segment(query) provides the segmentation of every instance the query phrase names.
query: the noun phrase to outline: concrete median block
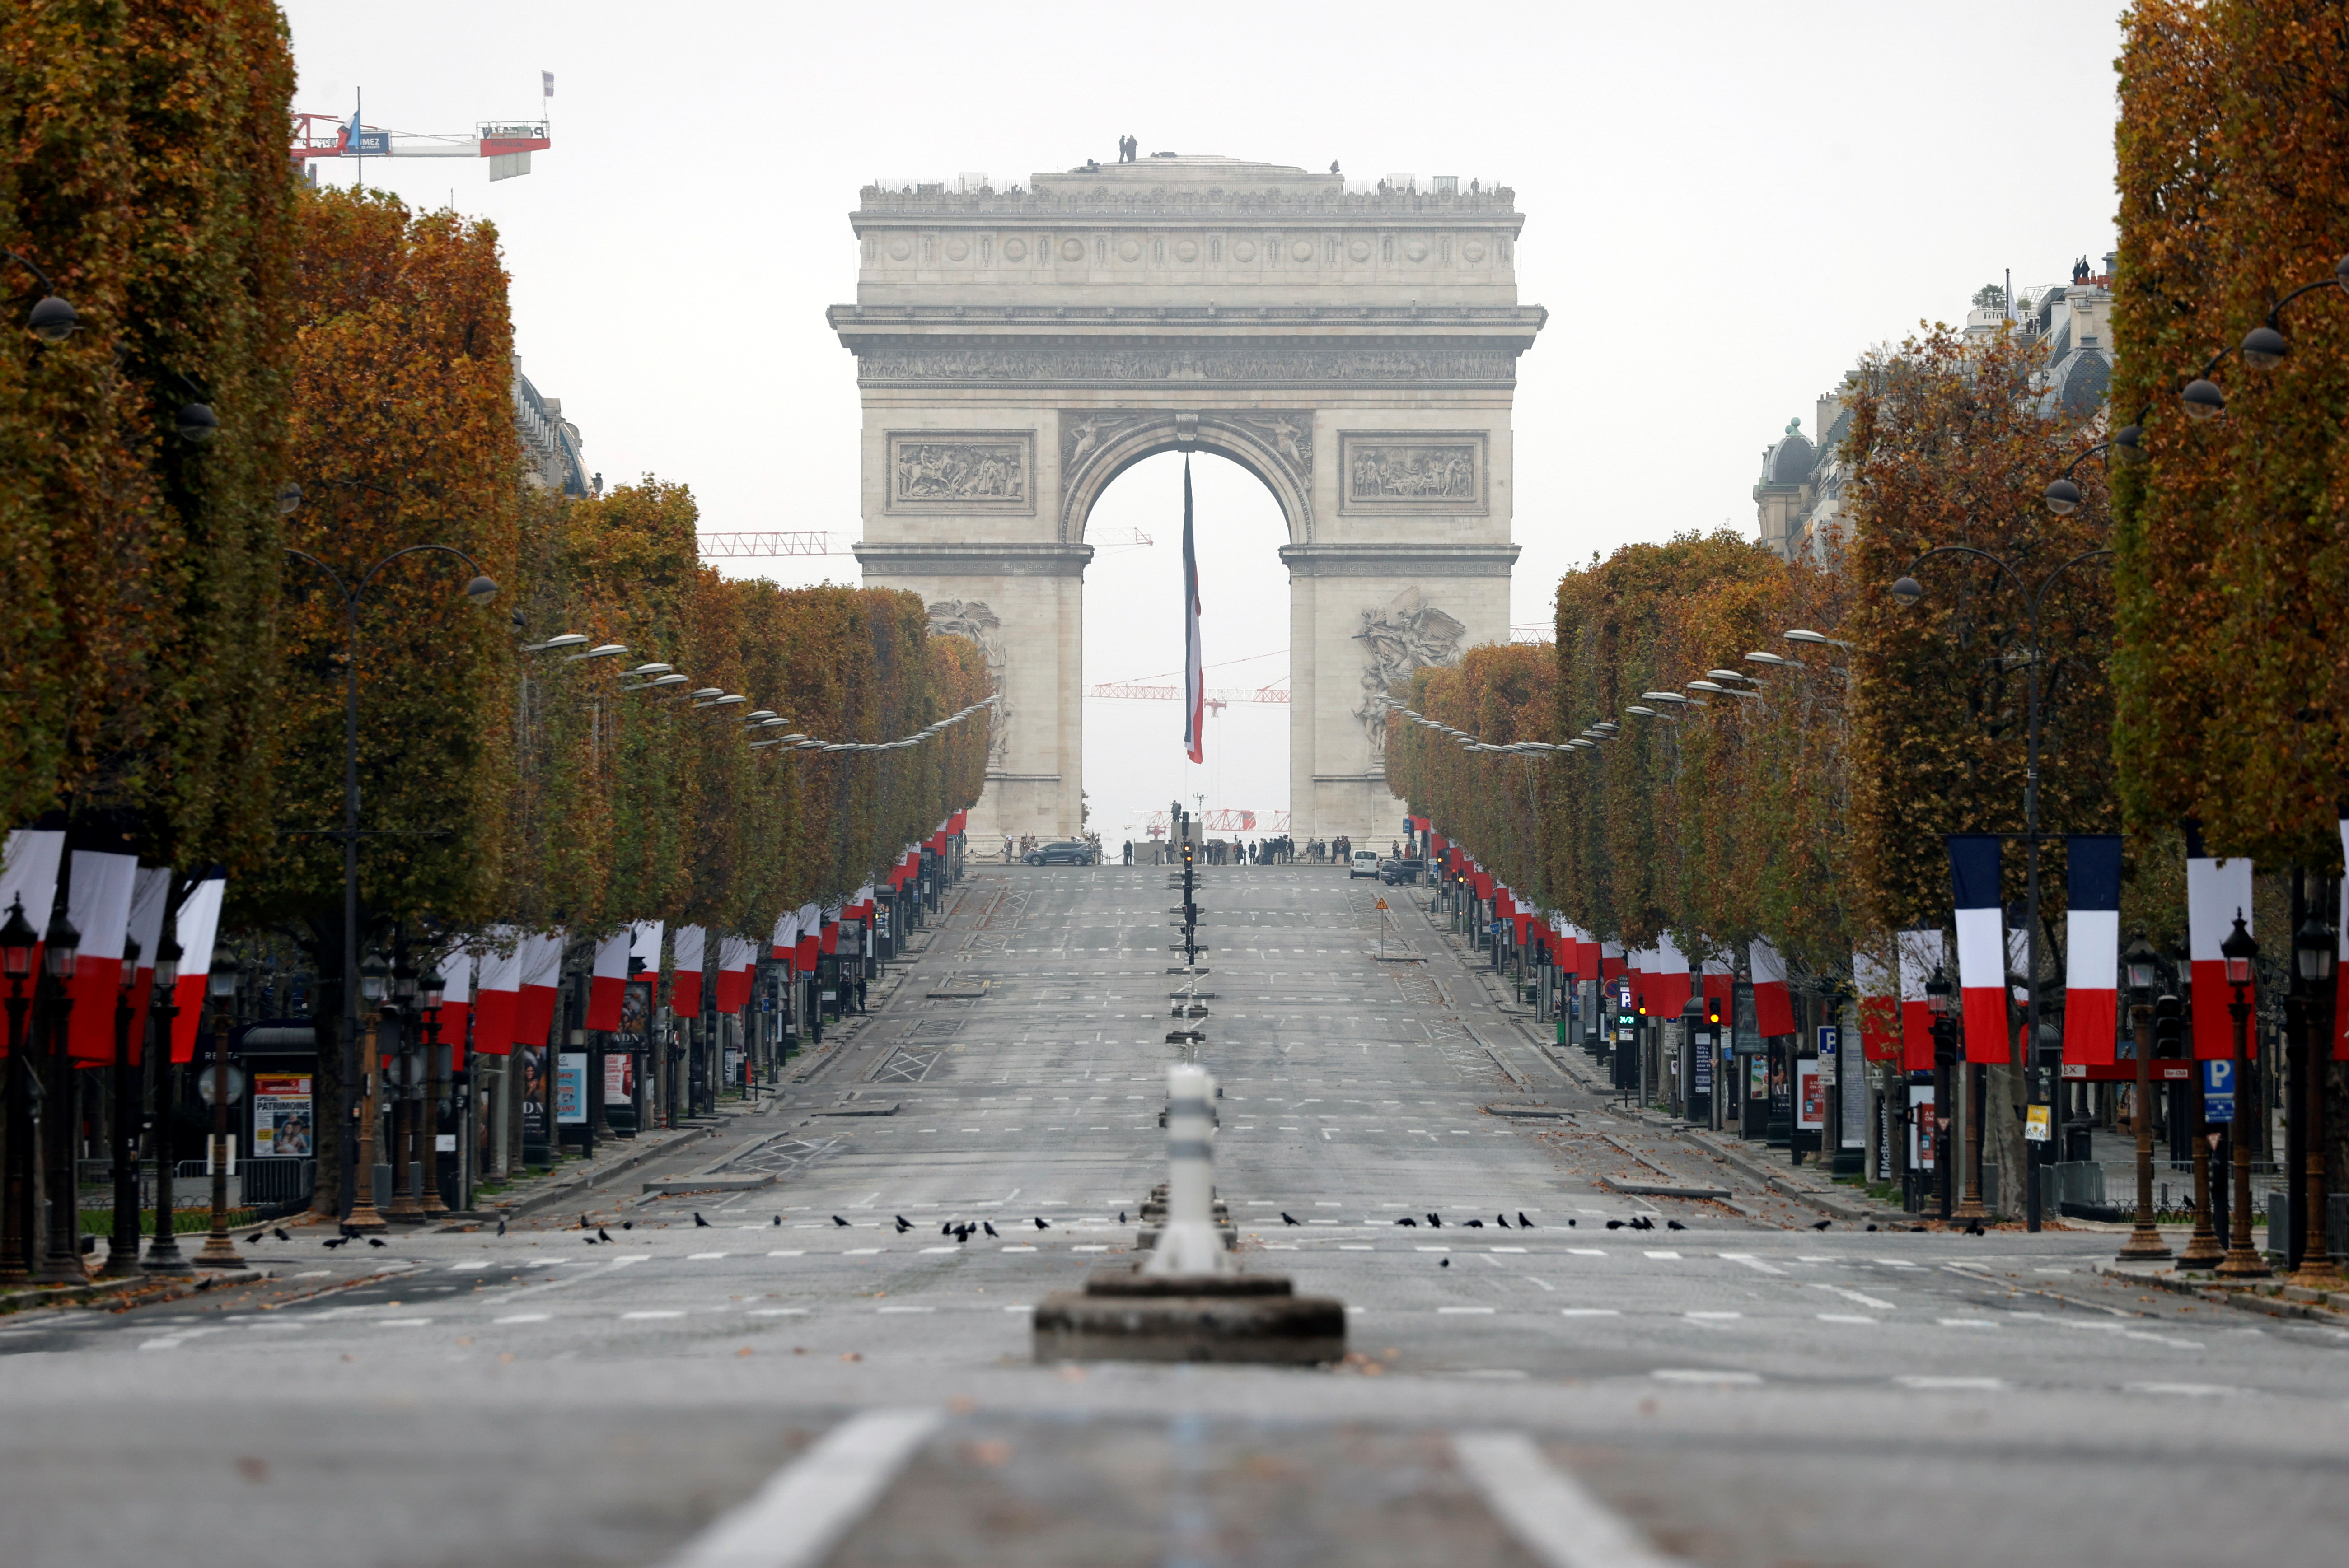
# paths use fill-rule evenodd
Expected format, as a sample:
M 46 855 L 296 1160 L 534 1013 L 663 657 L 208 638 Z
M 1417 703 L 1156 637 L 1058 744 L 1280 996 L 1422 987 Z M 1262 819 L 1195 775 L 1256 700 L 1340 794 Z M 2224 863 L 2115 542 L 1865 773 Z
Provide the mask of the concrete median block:
M 1233 1274 L 1150 1275 L 1120 1272 L 1096 1274 L 1082 1292 L 1055 1292 L 1038 1305 L 1033 1315 L 1033 1355 L 1038 1363 L 1108 1360 L 1313 1365 L 1340 1361 L 1345 1354 L 1346 1312 L 1336 1298 L 1296 1295 L 1287 1276 Z

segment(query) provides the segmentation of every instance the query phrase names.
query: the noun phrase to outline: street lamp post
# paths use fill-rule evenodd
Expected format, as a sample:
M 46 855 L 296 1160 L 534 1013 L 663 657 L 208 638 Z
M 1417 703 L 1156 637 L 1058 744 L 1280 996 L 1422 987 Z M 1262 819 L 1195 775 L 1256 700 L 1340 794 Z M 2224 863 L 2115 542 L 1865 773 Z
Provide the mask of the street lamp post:
M 1953 1217 L 1953 1172 L 1948 1132 L 1951 1123 L 1951 1091 L 1956 1053 L 1956 1033 L 1952 1016 L 1952 987 L 1938 965 L 1926 985 L 1934 1048 L 1934 1099 L 1929 1127 L 1925 1129 L 1934 1157 L 1934 1183 L 1939 1218 L 1946 1222 Z
M 152 1108 L 149 1138 L 156 1163 L 154 1230 L 141 1269 L 150 1274 L 187 1274 L 192 1271 L 179 1244 L 174 1225 L 175 1213 L 170 1120 L 174 1085 L 171 1057 L 178 1009 L 176 995 L 182 953 L 172 927 L 167 921 L 157 956 L 150 1001 L 147 1057 L 150 1098 Z
M 346 626 L 345 820 L 342 830 L 323 835 L 341 839 L 344 862 L 343 938 L 343 1059 L 348 1064 L 350 1044 L 359 1033 L 357 898 L 361 799 L 358 773 L 358 612 L 363 596 L 378 574 L 393 562 L 414 553 L 437 552 L 456 557 L 475 571 L 464 592 L 476 607 L 488 604 L 499 589 L 469 553 L 451 545 L 430 543 L 407 547 L 385 556 L 351 583 L 316 556 L 289 546 L 285 552 L 324 572 L 342 597 Z M 381 1229 L 383 1222 L 373 1210 L 371 1185 L 366 1195 L 367 1229 Z M 342 1112 L 347 1113 L 351 1093 L 350 1073 L 344 1073 Z M 359 1170 L 356 1183 L 372 1183 L 371 1169 Z M 372 1092 L 375 1071 L 371 1059 L 364 1074 Z M 356 1194 L 352 1197 L 352 1222 L 356 1222 L 361 1208 Z M 370 1016 L 368 1049 L 372 1052 L 375 1020 Z
M 40 1284 L 86 1284 L 88 1275 L 78 1251 L 78 1222 L 73 1153 L 73 1070 L 69 1054 L 69 1026 L 73 1001 L 70 985 L 78 971 L 79 933 L 67 917 L 68 889 L 62 884 L 45 935 L 43 974 L 36 984 L 36 1006 L 47 1022 L 49 1074 L 34 1108 L 35 1124 L 30 1143 L 48 1167 L 44 1177 L 47 1233 L 33 1278 Z M 65 860 L 70 877 L 71 851 Z
M 438 1130 L 444 1049 L 439 1040 L 440 1012 L 447 985 L 444 977 L 434 965 L 418 981 L 418 1006 L 424 1025 L 426 1080 L 424 1098 L 419 1112 L 422 1129 L 419 1140 L 423 1167 L 419 1212 L 428 1222 L 446 1216 L 449 1211 L 440 1193 L 438 1172 Z
M 212 1065 L 210 1073 L 212 1126 L 209 1145 L 211 1181 L 211 1222 L 209 1234 L 195 1261 L 199 1268 L 243 1269 L 246 1264 L 233 1246 L 228 1228 L 227 1177 L 233 1142 L 228 1121 L 232 1095 L 229 1057 L 229 1036 L 232 1020 L 231 1006 L 237 983 L 237 964 L 231 949 L 224 944 L 216 947 L 208 973 L 208 991 L 214 1006 Z
M 136 1125 L 140 1099 L 130 1060 L 130 1035 L 137 1015 L 133 1001 L 140 945 L 134 937 L 126 940 L 119 968 L 115 1028 L 113 1127 L 110 1146 L 114 1191 L 113 1228 L 104 1277 L 133 1277 L 139 1275 L 139 1185 L 136 1158 Z
M 2251 1244 L 2251 1147 L 2247 1123 L 2252 1109 L 2244 1091 L 2248 1024 L 2252 1011 L 2247 996 L 2259 948 L 2239 909 L 2231 932 L 2221 944 L 2226 980 L 2233 992 L 2229 1012 L 2233 1025 L 2232 1079 L 2235 1088 L 2235 1119 L 2230 1127 L 2232 1151 L 2232 1199 L 2227 1254 L 2215 1272 L 2221 1277 L 2239 1279 L 2264 1278 L 2271 1273 Z
M 2054 1069 L 2050 1047 L 2039 1038 L 2040 995 L 2040 893 L 2039 765 L 2041 748 L 2042 669 L 2041 610 L 2047 591 L 2074 565 L 2116 553 L 2107 547 L 2081 552 L 2058 564 L 2033 588 L 2027 588 L 2019 574 L 2001 557 L 1970 545 L 1941 545 L 1920 554 L 1889 592 L 1904 608 L 1920 603 L 1925 592 L 1913 573 L 1934 556 L 1947 553 L 1971 555 L 1992 563 L 2024 597 L 2029 632 L 2026 770 L 2024 787 L 2024 841 L 2026 844 L 2026 999 L 2023 1035 L 2035 1057 L 2029 1093 L 2035 1101 L 2052 1106 Z M 2036 1233 L 2042 1226 L 2042 1198 L 2037 1166 L 2044 1162 L 2052 1145 L 2026 1146 L 2026 1161 L 2033 1168 L 2025 1183 L 2025 1229 Z
M 2329 1045 L 2339 1022 L 2333 1017 L 2338 932 L 2319 913 L 2332 892 L 2327 877 L 2315 878 L 2318 896 L 2309 900 L 2307 915 L 2294 938 L 2295 977 L 2302 990 L 2302 1068 L 2300 1074 L 2304 1158 L 2304 1227 L 2302 1263 L 2291 1278 L 2295 1285 L 2327 1290 L 2340 1282 L 2340 1270 L 2330 1259 L 2326 1231 L 2327 1205 L 2323 1120 L 2325 1065 L 2331 1055 Z
M 2158 979 L 2158 956 L 2140 931 L 2136 933 L 2122 958 L 2132 995 L 2130 1015 L 2135 1044 L 2135 1096 L 2131 1111 L 2135 1134 L 2137 1199 L 2135 1222 L 2130 1236 L 2116 1255 L 2118 1262 L 2144 1262 L 2168 1258 L 2172 1254 L 2155 1224 L 2152 1171 L 2151 1058 L 2153 1050 L 2152 996 Z
M 391 1198 L 386 1219 L 404 1223 L 420 1222 L 424 1214 L 413 1187 L 412 1170 L 420 1114 L 416 1053 L 418 1049 L 416 997 L 418 976 L 403 957 L 392 969 L 390 994 L 400 1020 L 399 1049 L 395 1056 L 398 1069 L 389 1088 L 392 1103 L 392 1126 L 388 1162 L 391 1168 Z
M 32 1239 L 37 1232 L 33 1214 L 32 1134 L 26 1022 L 30 1002 L 25 989 L 32 975 L 38 934 L 26 917 L 20 897 L 13 901 L 8 919 L 0 928 L 0 971 L 10 987 L 7 1001 L 9 1057 L 6 1065 L 5 1209 L 5 1237 L 0 1237 L 0 1284 L 18 1284 L 28 1281 L 33 1271 Z
M 375 1207 L 373 1176 L 378 1109 L 378 1035 L 388 968 L 373 951 L 358 968 L 357 990 L 366 1006 L 361 1068 L 362 1090 L 355 1172 L 349 1212 L 342 1225 L 345 1233 L 378 1233 L 389 1227 Z

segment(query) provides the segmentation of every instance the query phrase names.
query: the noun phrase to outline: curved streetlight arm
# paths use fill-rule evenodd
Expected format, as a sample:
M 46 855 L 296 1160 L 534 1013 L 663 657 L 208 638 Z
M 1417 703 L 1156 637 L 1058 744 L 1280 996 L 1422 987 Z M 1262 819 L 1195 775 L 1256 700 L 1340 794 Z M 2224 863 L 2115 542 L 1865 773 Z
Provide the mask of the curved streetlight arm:
M 2029 598 L 2030 591 L 2008 564 L 2001 558 L 1992 553 L 1970 545 L 1946 544 L 1930 549 L 1914 559 L 1904 571 L 1903 575 L 1913 577 L 1918 567 L 1938 555 L 1954 553 L 1971 555 L 1989 562 L 1999 569 L 2018 591 Z
M 436 543 L 423 543 L 404 548 L 386 557 L 368 569 L 353 592 L 354 595 L 363 593 L 380 571 L 400 558 L 415 553 L 437 552 L 457 557 L 471 568 L 477 576 L 485 575 L 479 563 L 467 552 L 453 546 Z
M 39 284 L 43 298 L 57 294 L 54 283 L 41 268 L 28 258 L 12 250 L 0 247 L 0 256 L 16 263 L 29 272 Z
M 2115 556 L 2117 552 L 2108 547 L 2099 547 L 2080 552 L 2060 563 L 2048 573 L 2032 597 L 2032 615 L 2034 643 L 2033 658 L 2035 663 L 2039 655 L 2036 648 L 2038 612 L 2045 592 L 2072 566 L 2100 557 Z
M 2342 287 L 2341 276 L 2337 274 L 2297 288 L 2278 300 L 2266 315 L 2265 325 L 2271 328 L 2280 328 L 2283 308 L 2305 294 L 2327 288 Z
M 2069 479 L 2080 463 L 2090 457 L 2107 451 L 2114 443 L 2107 441 L 2095 444 L 2078 453 L 2065 467 L 2059 477 Z

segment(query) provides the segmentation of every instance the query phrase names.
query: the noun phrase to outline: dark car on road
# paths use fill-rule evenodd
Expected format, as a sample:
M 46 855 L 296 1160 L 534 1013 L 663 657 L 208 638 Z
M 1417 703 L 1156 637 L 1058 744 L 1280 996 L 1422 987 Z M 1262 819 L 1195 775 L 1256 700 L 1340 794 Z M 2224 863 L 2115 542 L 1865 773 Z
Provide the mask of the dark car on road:
M 1031 865 L 1069 864 L 1081 865 L 1096 863 L 1098 856 L 1092 845 L 1082 841 L 1064 841 L 1047 843 L 1030 852 L 1024 857 L 1025 862 Z
M 1379 878 L 1385 885 L 1397 886 L 1406 883 L 1416 884 L 1421 881 L 1422 862 L 1413 860 L 1399 860 L 1391 858 L 1380 862 Z

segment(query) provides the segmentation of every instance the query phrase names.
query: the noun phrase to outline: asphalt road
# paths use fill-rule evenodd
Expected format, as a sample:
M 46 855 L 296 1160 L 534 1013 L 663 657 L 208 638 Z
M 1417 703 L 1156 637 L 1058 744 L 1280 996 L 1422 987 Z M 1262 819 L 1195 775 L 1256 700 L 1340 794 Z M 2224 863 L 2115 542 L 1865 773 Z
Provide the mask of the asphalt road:
M 1660 1553 L 1705 1564 L 2337 1563 L 2349 1534 L 2349 1332 L 2214 1308 L 2098 1274 L 2115 1242 L 2104 1233 L 1872 1234 L 1754 1190 L 1702 1151 L 1619 1119 L 1578 1090 L 1400 892 L 1317 868 L 1206 870 L 1210 1009 L 1196 1054 L 1222 1084 L 1216 1180 L 1242 1236 L 1237 1263 L 1347 1303 L 1353 1356 L 1328 1371 L 1031 1363 L 1028 1314 L 1040 1295 L 1133 1258 L 1132 1220 L 1165 1163 L 1158 1123 L 1174 988 L 1166 870 L 979 871 L 883 1014 L 769 1111 L 601 1193 L 584 1233 L 574 1212 L 509 1233 L 408 1233 L 381 1249 L 267 1240 L 247 1249 L 273 1278 L 154 1307 L 0 1319 L 0 1554 L 12 1567 L 168 1561 L 280 1563 L 1632 1563 Z M 1732 1203 L 1620 1197 L 1603 1183 L 1661 1171 L 1735 1189 Z M 694 1173 L 771 1176 L 768 1186 L 643 1195 L 640 1181 Z M 1381 892 L 1418 962 L 1381 962 Z M 1537 1101 L 1557 1119 L 1492 1115 Z

